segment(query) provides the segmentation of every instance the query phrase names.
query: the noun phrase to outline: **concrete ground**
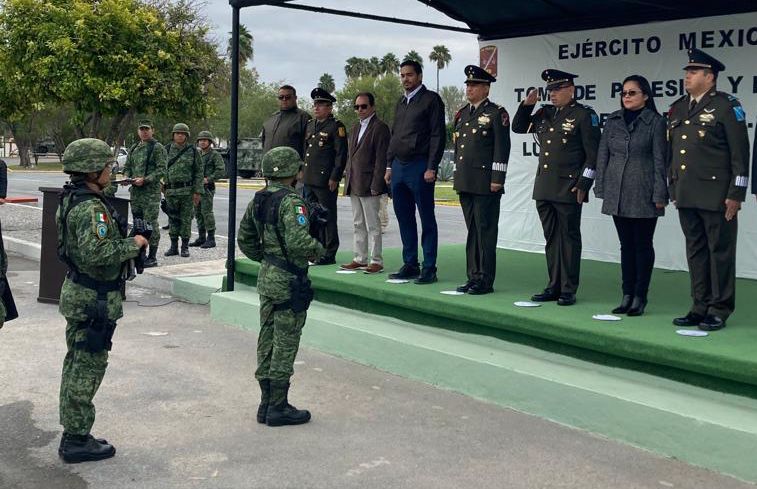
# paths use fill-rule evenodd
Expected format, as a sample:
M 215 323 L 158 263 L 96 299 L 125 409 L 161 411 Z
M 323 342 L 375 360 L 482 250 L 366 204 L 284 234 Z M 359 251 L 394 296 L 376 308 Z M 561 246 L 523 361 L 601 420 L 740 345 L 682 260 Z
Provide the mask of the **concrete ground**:
M 119 323 L 107 374 L 96 400 L 98 415 L 93 432 L 117 445 L 118 456 L 108 461 L 70 466 L 60 463 L 56 453 L 60 433 L 57 404 L 60 371 L 64 350 L 64 321 L 54 306 L 36 303 L 38 264 L 11 254 L 9 276 L 22 316 L 0 329 L 0 489 L 157 488 L 467 488 L 745 488 L 753 485 L 546 421 L 306 349 L 300 351 L 290 400 L 297 406 L 312 409 L 314 420 L 300 427 L 267 428 L 254 422 L 259 393 L 252 377 L 256 339 L 252 334 L 210 321 L 207 306 L 184 304 L 156 291 L 129 285 L 125 316 Z

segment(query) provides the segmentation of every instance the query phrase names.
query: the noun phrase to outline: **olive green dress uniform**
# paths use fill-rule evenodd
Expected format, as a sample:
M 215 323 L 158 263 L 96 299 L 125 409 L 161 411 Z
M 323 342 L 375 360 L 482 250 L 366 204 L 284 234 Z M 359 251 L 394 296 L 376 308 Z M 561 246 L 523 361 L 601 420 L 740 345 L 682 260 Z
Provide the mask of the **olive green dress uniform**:
M 686 239 L 687 259 L 690 273 L 693 304 L 690 312 L 701 316 L 714 315 L 725 321 L 735 308 L 735 269 L 737 230 L 737 216 L 730 221 L 725 220 L 725 199 L 744 201 L 746 197 L 749 171 L 749 143 L 744 111 L 737 99 L 725 93 L 713 90 L 704 95 L 694 108 L 690 109 L 690 96 L 684 96 L 672 104 L 668 117 L 669 154 L 671 167 L 670 194 L 678 209 L 681 226 Z
M 323 121 L 310 120 L 307 125 L 305 141 L 304 174 L 305 195 L 308 201 L 318 203 L 328 210 L 327 224 L 322 230 L 320 238 L 326 249 L 324 260 L 329 261 L 334 259 L 339 246 L 339 240 L 337 226 L 337 204 L 338 188 L 332 192 L 328 187 L 329 180 L 340 181 L 344 172 L 348 155 L 347 133 L 344 124 L 331 115 Z
M 517 133 L 534 133 L 540 145 L 539 162 L 535 179 L 533 195 L 542 224 L 546 243 L 545 251 L 549 275 L 548 289 L 556 296 L 560 294 L 575 294 L 579 284 L 582 243 L 580 224 L 582 207 L 571 190 L 575 187 L 586 192 L 584 202 L 588 202 L 588 192 L 595 176 L 596 161 L 600 137 L 599 118 L 592 108 L 574 101 L 559 110 L 554 105 L 545 105 L 532 115 L 533 106 L 521 104 L 512 122 L 513 131 Z
M 511 146 L 510 139 L 510 120 L 506 109 L 485 99 L 475 109 L 469 104 L 462 108 L 455 116 L 453 137 L 455 150 L 454 188 L 458 193 L 468 232 L 466 244 L 467 278 L 469 283 L 476 282 L 483 290 L 493 287 L 496 269 L 496 249 L 501 196 L 505 191 L 492 192 L 490 187 L 491 183 L 504 185 Z

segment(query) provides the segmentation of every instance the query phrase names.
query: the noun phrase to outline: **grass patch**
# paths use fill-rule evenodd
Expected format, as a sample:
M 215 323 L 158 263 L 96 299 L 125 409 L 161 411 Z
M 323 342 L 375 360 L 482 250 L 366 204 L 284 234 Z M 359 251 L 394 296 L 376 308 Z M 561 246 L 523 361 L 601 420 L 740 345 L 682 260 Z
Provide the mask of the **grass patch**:
M 62 163 L 56 162 L 42 162 L 38 164 L 39 165 L 26 167 L 18 165 L 14 165 L 8 169 L 11 171 L 58 171 L 63 172 Z

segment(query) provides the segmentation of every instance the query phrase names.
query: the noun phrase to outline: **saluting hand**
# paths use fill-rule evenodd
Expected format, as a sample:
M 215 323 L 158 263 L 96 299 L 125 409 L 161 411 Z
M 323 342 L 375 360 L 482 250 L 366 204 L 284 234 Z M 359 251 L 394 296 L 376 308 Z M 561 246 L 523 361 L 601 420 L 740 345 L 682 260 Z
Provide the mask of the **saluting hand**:
M 528 93 L 524 101 L 523 102 L 524 105 L 535 105 L 539 99 L 538 89 L 533 89 L 528 92 Z
M 738 201 L 730 199 L 725 199 L 726 210 L 725 217 L 727 221 L 731 221 L 737 214 L 741 207 L 741 203 Z

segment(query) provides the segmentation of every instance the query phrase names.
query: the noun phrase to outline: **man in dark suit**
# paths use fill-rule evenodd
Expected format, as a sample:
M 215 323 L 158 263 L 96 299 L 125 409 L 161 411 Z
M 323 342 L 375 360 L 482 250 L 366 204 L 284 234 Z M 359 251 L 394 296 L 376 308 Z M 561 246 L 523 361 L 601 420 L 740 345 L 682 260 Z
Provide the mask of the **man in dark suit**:
M 384 178 L 386 166 L 386 154 L 390 138 L 389 127 L 375 114 L 375 99 L 373 94 L 365 92 L 356 95 L 354 107 L 359 117 L 359 122 L 351 128 L 345 183 L 345 194 L 350 196 L 353 211 L 354 239 L 354 257 L 351 263 L 342 265 L 342 269 L 351 270 L 364 269 L 366 274 L 383 272 L 382 243 L 382 232 L 379 212 L 382 195 L 386 193 Z M 369 236 L 371 242 L 369 251 Z
M 332 111 L 335 98 L 325 90 L 319 87 L 312 90 L 311 94 L 314 104 L 314 118 L 308 122 L 305 135 L 304 180 L 304 196 L 308 201 L 318 203 L 328 210 L 327 223 L 321 230 L 320 242 L 325 246 L 326 252 L 315 265 L 327 265 L 335 263 L 335 256 L 339 246 L 339 240 L 337 226 L 337 200 L 339 183 L 342 178 L 347 158 L 347 140 L 346 129 L 342 122 L 334 118 Z
M 533 196 L 542 225 L 546 242 L 545 252 L 548 266 L 549 282 L 543 292 L 535 294 L 531 300 L 540 302 L 557 300 L 559 306 L 569 306 L 576 302 L 575 296 L 579 283 L 582 240 L 580 227 L 582 204 L 588 201 L 588 192 L 594 180 L 598 148 L 600 139 L 599 118 L 593 109 L 576 102 L 574 80 L 577 75 L 549 68 L 542 73 L 552 104 L 544 106 L 532 114 L 539 95 L 536 90 L 531 90 L 518 109 L 512 123 L 512 130 L 517 133 L 535 133 L 540 145 L 539 163 L 535 179 Z
M 476 296 L 493 292 L 496 268 L 496 249 L 500 208 L 510 150 L 510 122 L 507 110 L 488 100 L 490 84 L 497 79 L 478 66 L 470 65 L 465 68 L 466 80 L 466 96 L 469 103 L 459 110 L 455 116 L 453 139 L 455 146 L 455 157 L 454 188 L 458 193 L 468 232 L 466 246 L 467 282 L 456 289 Z
M 721 330 L 735 307 L 735 289 L 737 222 L 737 214 L 746 196 L 749 172 L 749 145 L 745 111 L 735 97 L 716 90 L 717 75 L 726 68 L 721 62 L 697 49 L 689 49 L 684 84 L 687 94 L 672 104 L 668 116 L 668 133 L 671 180 L 670 195 L 678 210 L 681 227 L 685 237 L 693 303 L 687 315 L 672 321 L 676 326 L 696 326 L 705 331 Z
M 401 64 L 400 75 L 405 93 L 397 103 L 391 138 L 387 155 L 386 183 L 391 185 L 391 192 L 403 246 L 403 266 L 398 272 L 390 275 L 392 279 L 416 279 L 415 284 L 429 284 L 437 281 L 436 264 L 438 241 L 438 231 L 434 211 L 434 190 L 437 170 L 443 154 L 446 142 L 446 132 L 443 102 L 437 93 L 430 91 L 422 84 L 422 66 L 415 61 L 407 60 Z M 423 253 L 422 270 L 419 266 L 417 226 L 415 216 L 416 206 L 420 217 L 422 229 L 421 242 Z

